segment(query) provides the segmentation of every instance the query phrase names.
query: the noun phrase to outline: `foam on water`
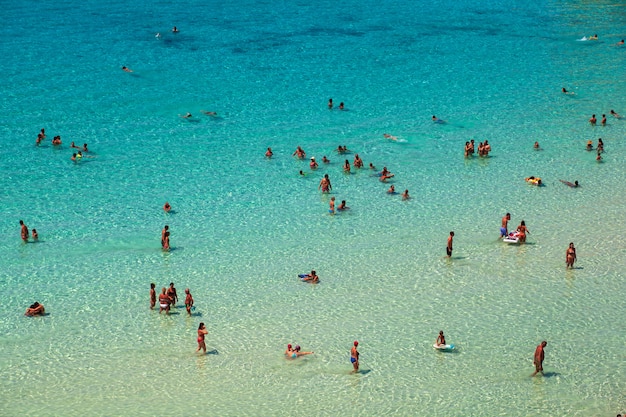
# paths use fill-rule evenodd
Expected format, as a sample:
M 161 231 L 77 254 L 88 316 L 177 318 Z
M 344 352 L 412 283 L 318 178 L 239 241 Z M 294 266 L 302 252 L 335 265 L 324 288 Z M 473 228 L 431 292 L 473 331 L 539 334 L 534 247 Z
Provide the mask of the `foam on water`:
M 611 44 L 622 38 L 620 12 L 610 5 L 569 2 L 508 3 L 430 2 L 428 14 L 408 1 L 385 5 L 371 2 L 188 4 L 83 1 L 80 5 L 42 1 L 34 8 L 11 4 L 1 31 L 8 59 L 3 60 L 0 129 L 7 146 L 0 147 L 0 193 L 4 210 L 0 265 L 5 300 L 0 306 L 0 383 L 3 415 L 153 415 L 163 410 L 186 415 L 386 415 L 606 415 L 620 411 L 624 404 L 624 307 L 624 164 L 626 121 L 610 118 L 606 127 L 587 124 L 592 113 L 625 112 L 622 49 Z M 173 281 L 180 292 L 190 287 L 197 307 L 190 319 L 180 305 L 169 318 L 147 308 L 150 281 L 161 287 Z M 512 213 L 511 227 L 525 220 L 531 232 L 526 246 L 505 245 L 497 239 L 501 216 Z M 342 174 L 342 161 L 355 155 L 397 174 L 388 184 L 381 184 L 368 168 Z M 351 210 L 329 217 L 329 198 L 317 190 L 321 175 L 329 173 L 337 201 L 346 200 Z M 531 379 L 533 348 L 546 338 L 546 377 Z M 463 144 L 470 139 L 492 143 L 491 157 L 463 159 Z M 200 321 L 207 323 L 209 356 L 194 356 L 196 330 Z M 363 373 L 350 375 L 349 349 L 353 340 L 359 339 Z M 287 362 L 280 353 L 290 341 L 316 354 Z M 19 240 L 18 219 L 39 230 L 40 242 L 24 244 Z M 452 353 L 435 352 L 431 346 L 440 328 L 458 348 Z M 91 157 L 72 164 L 70 142 L 89 143 Z M 577 243 L 577 269 L 564 271 L 564 251 L 570 241 Z M 50 315 L 30 320 L 20 315 L 37 298 Z M 602 164 L 584 149 L 587 139 L 606 143 Z M 165 254 L 159 248 L 159 231 L 169 223 L 173 250 Z M 302 284 L 296 275 L 315 268 L 321 285 Z M 456 232 L 453 259 L 444 259 L 448 231 Z M 384 193 L 391 183 L 412 195 L 409 201 Z M 325 108 L 329 97 L 346 103 L 347 112 Z M 545 187 L 531 187 L 523 181 L 530 174 L 543 178 Z M 290 156 L 298 144 L 308 153 L 302 162 Z M 308 169 L 308 156 L 315 156 L 321 166 L 315 173 Z M 48 139 L 35 148 L 36 134 L 44 126 Z M 581 181 L 578 189 L 567 188 L 558 179 Z M 64 144 L 56 150 L 49 141 L 61 134 Z M 160 208 L 167 199 L 175 212 L 165 215 Z M 347 145 L 353 153 L 337 155 L 337 145 Z M 576 42 L 596 32 L 600 41 Z M 270 160 L 262 157 L 268 145 L 276 155 Z M 448 123 L 433 125 L 433 113 Z M 216 111 L 219 117 L 204 116 L 200 110 Z M 398 136 L 398 142 L 383 138 L 384 132 Z M 561 86 L 577 94 L 560 94 Z M 531 149 L 537 139 L 543 150 Z

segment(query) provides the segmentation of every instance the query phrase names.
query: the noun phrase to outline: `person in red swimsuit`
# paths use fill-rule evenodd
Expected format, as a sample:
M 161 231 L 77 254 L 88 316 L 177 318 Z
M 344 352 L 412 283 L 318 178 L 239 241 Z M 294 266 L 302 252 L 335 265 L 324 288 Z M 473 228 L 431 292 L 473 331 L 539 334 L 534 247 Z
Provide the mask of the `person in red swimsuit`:
M 209 333 L 208 332 L 205 327 L 205 324 L 202 322 L 199 324 L 197 341 L 198 343 L 198 347 L 195 352 L 199 352 L 202 348 L 204 354 L 206 354 L 205 335 Z

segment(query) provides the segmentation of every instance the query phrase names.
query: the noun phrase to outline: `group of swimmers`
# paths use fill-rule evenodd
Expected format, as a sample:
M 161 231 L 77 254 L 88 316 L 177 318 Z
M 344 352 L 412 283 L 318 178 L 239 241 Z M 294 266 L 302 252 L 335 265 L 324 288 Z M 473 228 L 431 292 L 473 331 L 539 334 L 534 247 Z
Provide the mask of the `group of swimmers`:
M 298 345 L 292 348 L 292 344 L 288 344 L 284 354 L 287 359 L 296 359 L 299 357 L 307 355 L 314 354 L 314 351 L 301 351 L 301 347 Z M 350 360 L 353 367 L 353 372 L 358 372 L 359 368 L 359 358 L 360 354 L 357 348 L 359 344 L 359 341 L 354 341 L 350 353 Z
M 165 311 L 166 314 L 169 314 L 171 308 L 175 308 L 178 301 L 177 292 L 172 281 L 168 287 L 163 287 L 158 297 L 159 305 L 159 314 Z M 186 310 L 189 316 L 191 316 L 191 311 L 194 304 L 193 298 L 188 287 L 185 290 L 185 301 L 184 301 Z M 156 292 L 154 283 L 150 283 L 150 308 L 151 310 L 155 308 L 157 300 Z
M 332 110 L 334 106 L 332 97 L 330 98 L 328 102 L 328 107 L 331 111 Z M 340 102 L 339 106 L 338 107 L 339 110 L 345 110 L 345 106 L 343 102 Z
M 20 232 L 21 238 L 24 243 L 28 243 L 30 234 L 29 235 L 29 230 L 25 223 L 24 224 L 23 220 L 19 220 L 20 228 Z M 34 242 L 38 241 L 38 234 L 37 230 L 33 228 L 32 231 L 32 236 Z
M 490 151 L 491 151 L 491 147 L 487 140 L 483 141 L 485 142 L 480 142 L 478 146 L 478 156 L 487 157 Z M 472 156 L 475 152 L 475 146 L 474 139 L 469 140 L 471 141 L 466 141 L 464 151 L 464 156 L 467 158 Z

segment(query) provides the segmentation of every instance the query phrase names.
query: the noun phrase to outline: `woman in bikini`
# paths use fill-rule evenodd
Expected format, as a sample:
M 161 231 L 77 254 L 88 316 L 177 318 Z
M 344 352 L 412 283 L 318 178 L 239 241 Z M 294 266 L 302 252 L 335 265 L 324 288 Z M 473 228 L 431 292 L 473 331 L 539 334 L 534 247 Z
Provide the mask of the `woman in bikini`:
M 206 354 L 205 335 L 208 334 L 208 330 L 205 327 L 205 323 L 201 322 L 197 331 L 198 335 L 197 339 L 198 345 L 198 349 L 197 347 L 196 352 L 198 352 L 202 349 L 204 354 Z

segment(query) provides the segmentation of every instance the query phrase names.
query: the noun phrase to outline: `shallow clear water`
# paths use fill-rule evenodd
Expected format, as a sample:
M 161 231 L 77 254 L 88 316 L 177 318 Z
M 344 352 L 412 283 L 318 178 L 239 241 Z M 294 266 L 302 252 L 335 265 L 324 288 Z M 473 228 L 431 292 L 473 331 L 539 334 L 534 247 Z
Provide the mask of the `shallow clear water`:
M 424 8 L 402 1 L 386 5 L 370 2 L 187 4 L 85 1 L 79 4 L 51 2 L 5 7 L 1 33 L 6 58 L 2 64 L 0 180 L 3 207 L 0 276 L 5 296 L 0 308 L 0 415 L 153 415 L 164 410 L 184 415 L 547 415 L 602 416 L 624 411 L 624 236 L 624 164 L 626 121 L 609 117 L 607 126 L 589 126 L 591 113 L 626 112 L 622 71 L 625 49 L 612 45 L 623 37 L 622 9 L 609 3 L 544 2 L 540 4 L 435 2 Z M 180 305 L 169 318 L 147 308 L 149 283 L 165 286 L 174 281 L 180 294 L 189 286 L 197 304 L 190 319 Z M 386 166 L 396 175 L 390 183 L 413 196 L 408 202 L 389 194 L 368 168 L 342 174 L 342 156 L 333 151 L 343 144 L 379 169 Z M 507 246 L 498 240 L 500 217 L 510 211 L 512 228 L 524 218 L 531 232 L 525 246 Z M 329 197 L 316 190 L 322 175 L 329 173 L 337 201 L 346 200 L 351 210 L 332 217 L 328 213 Z M 463 159 L 463 144 L 470 139 L 492 143 L 490 158 Z M 531 379 L 533 349 L 547 339 L 545 377 Z M 193 355 L 198 322 L 207 323 L 209 356 Z M 281 357 L 286 343 L 296 343 L 316 354 L 290 362 Z M 362 374 L 350 374 L 349 350 L 354 339 L 360 340 Z M 39 231 L 40 243 L 24 244 L 19 240 L 19 219 Z M 431 347 L 440 328 L 458 350 L 444 355 Z M 32 320 L 21 315 L 34 299 L 43 303 L 50 315 Z M 72 164 L 70 142 L 88 143 L 91 157 Z M 564 251 L 573 240 L 579 257 L 576 270 L 564 270 Z M 584 149 L 587 139 L 606 143 L 602 164 Z M 172 252 L 162 253 L 158 237 L 164 224 L 170 225 Z M 321 277 L 320 286 L 302 284 L 296 275 L 315 268 Z M 308 157 L 327 155 L 333 162 L 311 173 Z M 445 243 L 450 230 L 455 230 L 453 259 L 445 259 Z M 537 189 L 523 182 L 530 174 L 543 178 L 545 186 Z M 346 103 L 347 111 L 326 109 L 329 97 Z M 299 144 L 307 151 L 307 161 L 290 156 Z M 40 147 L 33 146 L 42 126 L 49 137 Z M 579 190 L 564 186 L 558 179 L 581 181 Z M 60 134 L 64 144 L 57 150 L 49 141 Z M 175 212 L 166 215 L 160 209 L 169 200 Z M 271 161 L 262 157 L 268 145 L 275 151 Z M 597 32 L 600 41 L 576 41 Z M 219 118 L 203 116 L 201 110 L 217 111 Z M 398 142 L 384 139 L 384 132 L 398 136 Z M 433 113 L 448 123 L 432 124 Z M 196 116 L 188 121 L 177 116 L 188 112 Z M 561 86 L 577 95 L 560 94 Z M 531 149 L 537 139 L 543 150 Z

